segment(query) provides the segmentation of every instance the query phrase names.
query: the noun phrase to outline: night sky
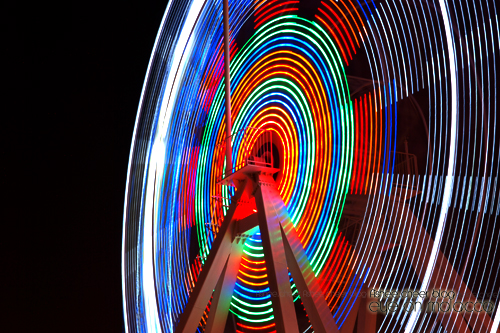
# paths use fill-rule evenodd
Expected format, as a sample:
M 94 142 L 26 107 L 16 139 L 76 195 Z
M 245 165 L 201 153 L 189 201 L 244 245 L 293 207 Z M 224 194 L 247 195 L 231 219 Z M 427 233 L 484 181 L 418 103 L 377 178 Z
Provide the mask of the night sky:
M 121 281 L 121 248 L 123 205 L 128 160 L 134 124 L 142 86 L 157 32 L 168 1 L 137 2 L 133 4 L 116 1 L 112 3 L 66 3 L 65 9 L 58 5 L 37 4 L 38 8 L 12 10 L 12 24 L 8 23 L 9 47 L 3 48 L 12 58 L 14 73 L 11 90 L 3 90 L 14 101 L 15 108 L 4 109 L 2 153 L 2 188 L 5 195 L 2 201 L 7 214 L 2 224 L 9 232 L 3 232 L 3 276 L 6 280 L 2 291 L 3 319 L 0 327 L 3 332 L 43 331 L 58 332 L 124 332 Z

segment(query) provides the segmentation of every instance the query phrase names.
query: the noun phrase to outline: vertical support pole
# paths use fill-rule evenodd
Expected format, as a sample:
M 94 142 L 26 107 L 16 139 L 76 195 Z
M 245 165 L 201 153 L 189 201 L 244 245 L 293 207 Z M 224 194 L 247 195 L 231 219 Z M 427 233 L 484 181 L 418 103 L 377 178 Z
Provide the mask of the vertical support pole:
M 275 186 L 274 181 L 268 182 L 268 178 L 273 179 L 269 176 L 256 175 L 257 179 L 257 187 L 255 193 L 255 198 L 260 228 L 268 275 L 269 286 L 273 305 L 276 328 L 277 332 L 284 333 L 298 333 L 298 324 L 294 305 L 292 295 L 281 231 L 280 222 L 275 210 L 275 197 L 271 192 L 271 186 Z
M 232 173 L 232 154 L 231 139 L 232 129 L 231 108 L 230 85 L 230 63 L 229 30 L 229 21 L 228 4 L 228 0 L 223 0 L 223 6 L 224 46 L 224 62 L 225 84 L 225 105 L 226 127 L 226 177 Z

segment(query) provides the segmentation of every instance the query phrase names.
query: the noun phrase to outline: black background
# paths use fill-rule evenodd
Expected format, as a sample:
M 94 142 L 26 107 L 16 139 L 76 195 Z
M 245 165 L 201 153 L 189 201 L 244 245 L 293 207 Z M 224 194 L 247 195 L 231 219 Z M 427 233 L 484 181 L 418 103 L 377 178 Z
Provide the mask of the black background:
M 116 2 L 96 3 L 18 5 L 22 8 L 10 8 L 3 13 L 8 19 L 4 52 L 9 57 L 4 63 L 8 88 L 3 88 L 4 102 L 2 129 L 2 184 L 3 228 L 2 275 L 5 280 L 1 294 L 3 313 L 0 331 L 9 332 L 39 331 L 62 332 L 124 332 L 121 283 L 121 248 L 123 205 L 129 152 L 140 95 L 152 49 L 168 1 L 136 2 Z

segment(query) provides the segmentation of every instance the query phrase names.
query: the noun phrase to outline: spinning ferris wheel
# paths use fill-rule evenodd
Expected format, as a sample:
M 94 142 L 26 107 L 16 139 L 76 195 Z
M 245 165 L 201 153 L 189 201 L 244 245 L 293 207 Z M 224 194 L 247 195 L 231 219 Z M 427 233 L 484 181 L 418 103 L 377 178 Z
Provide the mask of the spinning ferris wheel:
M 200 1 L 169 1 L 150 61 L 137 116 L 131 150 L 125 201 L 122 262 L 124 317 L 128 332 L 498 332 L 499 322 L 499 202 L 498 169 L 500 152 L 497 99 L 499 28 L 495 1 L 401 1 L 265 0 Z M 438 311 L 416 310 L 416 304 L 426 305 L 438 303 Z M 476 310 L 454 305 L 481 304 Z

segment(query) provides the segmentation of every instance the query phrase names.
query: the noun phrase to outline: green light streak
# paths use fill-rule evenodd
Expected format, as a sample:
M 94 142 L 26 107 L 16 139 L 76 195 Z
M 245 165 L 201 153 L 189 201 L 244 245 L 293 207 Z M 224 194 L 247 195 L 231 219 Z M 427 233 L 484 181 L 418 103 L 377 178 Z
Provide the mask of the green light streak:
M 233 295 L 232 298 L 237 301 L 243 305 L 254 308 L 258 308 L 262 307 L 271 306 L 272 304 L 271 300 L 266 303 L 262 304 L 250 304 L 241 300 Z
M 246 246 L 254 250 L 263 250 L 263 249 L 262 245 L 261 247 L 252 246 L 248 244 L 245 242 L 244 246 Z
M 232 302 L 230 304 L 237 309 L 242 312 L 247 314 L 254 315 L 262 315 L 270 313 L 274 312 L 273 311 L 272 307 L 265 311 L 254 311 L 252 312 L 242 308 L 238 306 Z
M 274 319 L 274 315 L 272 315 L 266 318 L 262 319 L 250 319 L 243 316 L 234 312 L 234 311 L 230 309 L 230 311 L 240 319 L 248 322 L 252 322 L 256 323 L 267 322 Z
M 261 258 L 259 257 L 264 257 L 264 254 L 263 253 L 259 254 L 255 254 L 247 251 L 244 249 L 243 248 L 243 252 L 248 255 L 252 257 L 256 257 Z

